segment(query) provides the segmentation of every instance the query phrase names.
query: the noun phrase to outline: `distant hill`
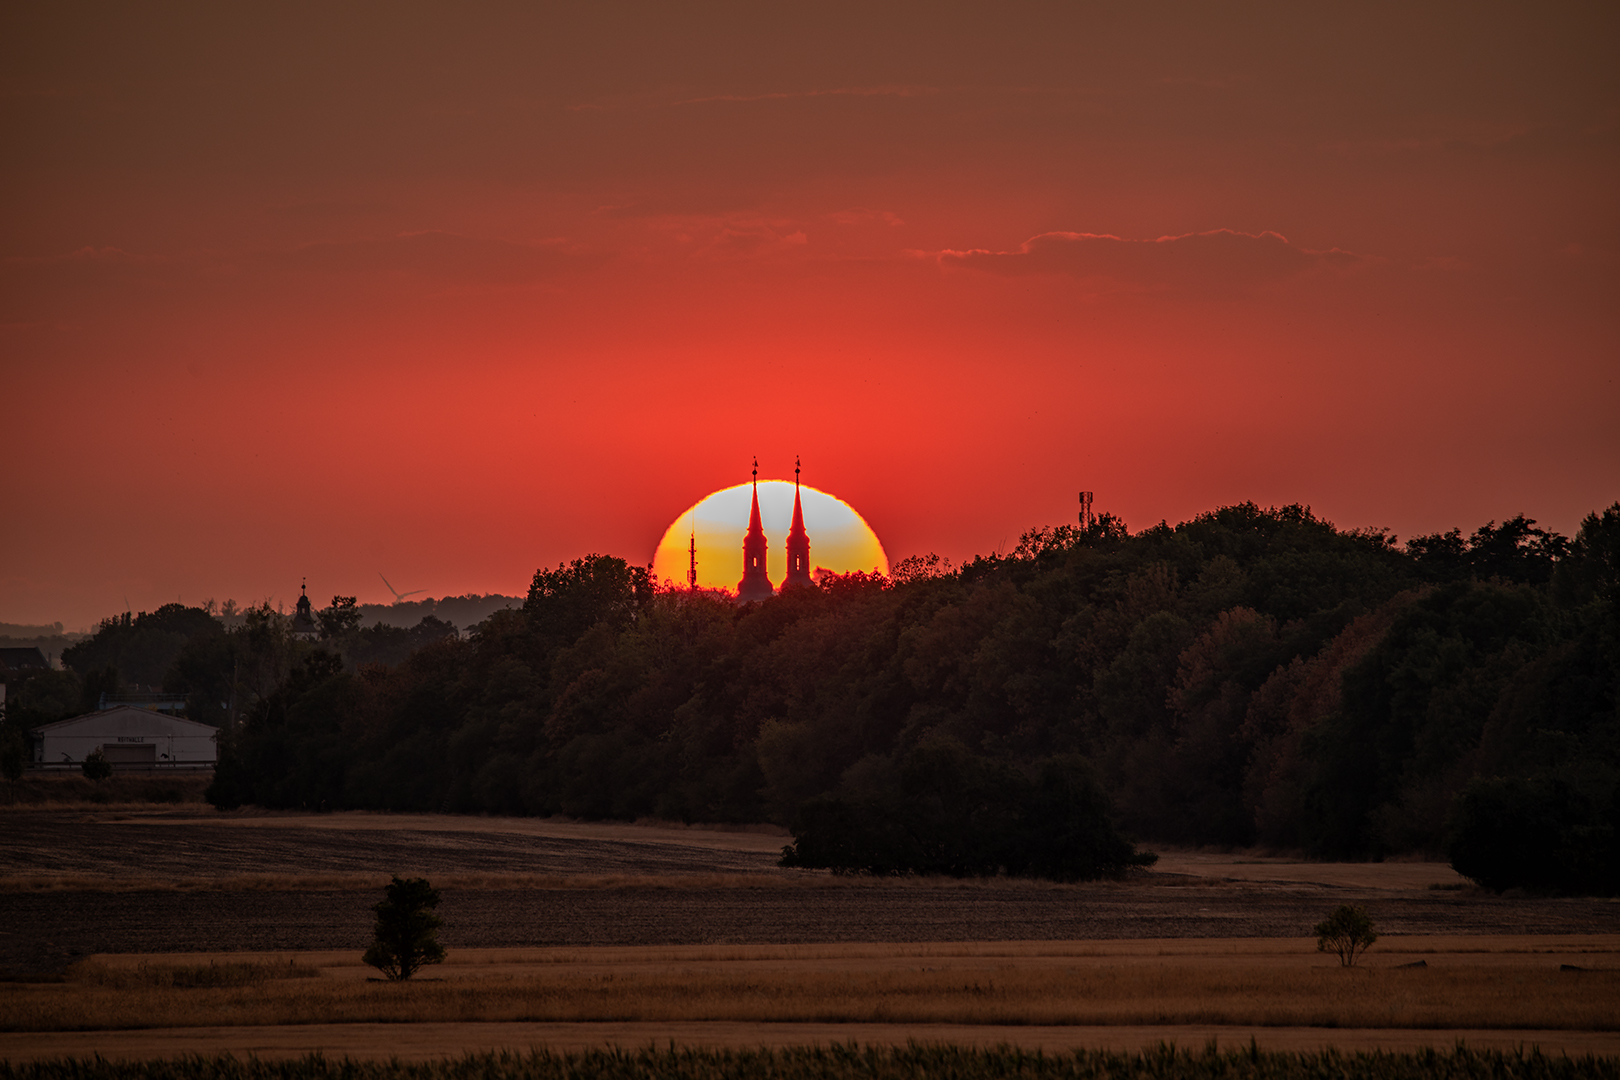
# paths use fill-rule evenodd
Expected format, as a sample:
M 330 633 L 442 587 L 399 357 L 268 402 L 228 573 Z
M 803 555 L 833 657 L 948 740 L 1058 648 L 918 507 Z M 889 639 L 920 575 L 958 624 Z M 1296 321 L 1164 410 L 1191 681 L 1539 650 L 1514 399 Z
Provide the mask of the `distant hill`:
M 62 622 L 46 625 L 15 624 L 0 622 L 0 648 L 39 648 L 55 668 L 61 668 L 60 658 L 63 650 L 90 635 L 77 632 L 64 632 Z
M 461 596 L 399 602 L 392 604 L 363 604 L 359 606 L 362 629 L 379 624 L 403 628 L 414 627 L 425 617 L 430 615 L 453 624 L 463 631 L 482 622 L 495 612 L 507 608 L 521 608 L 525 598 L 517 596 L 468 594 Z

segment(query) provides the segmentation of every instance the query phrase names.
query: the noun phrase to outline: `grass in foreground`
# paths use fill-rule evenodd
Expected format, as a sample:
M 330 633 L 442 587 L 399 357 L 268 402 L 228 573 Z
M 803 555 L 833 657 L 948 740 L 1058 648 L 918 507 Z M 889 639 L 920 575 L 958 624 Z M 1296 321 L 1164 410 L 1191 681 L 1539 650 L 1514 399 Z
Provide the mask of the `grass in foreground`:
M 581 971 L 562 966 L 390 984 L 335 977 L 299 964 L 112 967 L 97 959 L 80 965 L 60 984 L 0 984 L 0 1030 L 31 1032 L 358 1022 L 609 1021 L 851 1022 L 1043 1025 L 1228 1025 L 1432 1029 L 1620 1030 L 1620 970 L 1567 972 L 1523 961 L 1421 969 L 1323 967 L 1313 961 L 1262 965 L 1239 958 L 1214 964 L 1167 959 L 1142 963 L 1098 961 L 1035 965 L 1010 962 L 966 967 L 909 960 L 873 967 L 839 964 L 821 968 L 672 963 Z
M 1008 1048 L 980 1049 L 914 1044 L 903 1049 L 851 1046 L 736 1051 L 685 1049 L 604 1050 L 575 1053 L 483 1054 L 430 1063 L 369 1062 L 311 1056 L 274 1062 L 230 1056 L 152 1061 L 63 1059 L 15 1066 L 0 1061 L 0 1080 L 121 1080 L 158 1076 L 236 1080 L 516 1080 L 629 1080 L 636 1077 L 674 1080 L 916 1080 L 921 1077 L 975 1080 L 994 1077 L 1061 1078 L 1164 1078 L 1168 1080 L 1231 1080 L 1235 1078 L 1385 1080 L 1452 1078 L 1459 1080 L 1610 1080 L 1620 1076 L 1620 1059 L 1595 1057 L 1573 1058 L 1530 1052 L 1471 1051 L 1461 1047 L 1448 1052 L 1390 1053 L 1271 1053 L 1256 1051 L 1186 1051 L 1164 1046 L 1138 1054 L 1095 1051 L 1043 1054 Z

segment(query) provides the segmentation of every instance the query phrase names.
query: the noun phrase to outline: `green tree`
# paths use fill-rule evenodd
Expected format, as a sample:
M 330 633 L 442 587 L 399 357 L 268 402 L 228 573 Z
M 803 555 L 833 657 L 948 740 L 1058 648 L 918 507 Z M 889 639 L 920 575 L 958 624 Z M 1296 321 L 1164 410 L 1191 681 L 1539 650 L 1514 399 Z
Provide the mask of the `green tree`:
M 1591 796 L 1555 777 L 1510 778 L 1478 778 L 1457 798 L 1445 847 L 1453 869 L 1495 893 L 1517 887 L 1541 893 L 1610 896 L 1620 894 L 1620 790 L 1614 787 L 1608 800 Z
M 555 644 L 569 644 L 600 621 L 618 629 L 632 622 L 651 600 L 655 591 L 648 569 L 629 566 L 623 559 L 593 554 L 558 567 L 555 571 L 537 570 L 523 606 L 534 632 L 542 639 Z
M 113 767 L 99 746 L 86 757 L 81 766 L 82 773 L 92 781 L 99 781 L 109 778 L 113 773 Z
M 363 956 L 364 963 L 380 969 L 390 981 L 409 979 L 422 965 L 442 963 L 445 958 L 445 949 L 436 941 L 436 932 L 443 922 L 433 911 L 439 903 L 440 893 L 424 878 L 402 880 L 396 874 L 386 889 L 386 899 L 372 908 L 377 915 L 373 942 Z
M 1365 910 L 1358 906 L 1341 905 L 1327 919 L 1316 926 L 1315 931 L 1318 937 L 1317 951 L 1337 953 L 1344 967 L 1353 966 L 1358 954 L 1370 947 L 1378 937 Z
M 330 606 L 317 614 L 322 640 L 341 640 L 349 638 L 358 630 L 361 617 L 356 597 L 334 595 Z
M 24 771 L 27 758 L 27 743 L 24 734 L 12 724 L 0 723 L 0 773 L 5 779 L 14 783 L 20 779 Z

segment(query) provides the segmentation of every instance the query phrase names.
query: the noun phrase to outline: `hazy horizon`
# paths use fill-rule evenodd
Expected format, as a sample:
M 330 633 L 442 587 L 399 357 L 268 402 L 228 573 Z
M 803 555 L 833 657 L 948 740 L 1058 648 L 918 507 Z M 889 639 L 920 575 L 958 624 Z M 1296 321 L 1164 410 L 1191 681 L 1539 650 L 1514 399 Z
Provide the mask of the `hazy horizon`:
M 170 7 L 79 16 L 64 8 L 10 8 L 0 17 L 8 155 L 0 169 L 0 357 L 11 415 L 0 440 L 13 471 L 0 619 L 73 623 L 183 599 L 292 597 L 305 574 L 320 590 L 386 600 L 380 580 L 437 595 L 520 591 L 537 568 L 596 551 L 644 564 L 681 508 L 745 480 L 757 455 L 762 479 L 802 479 L 854 506 L 894 558 L 934 551 L 957 562 L 1073 517 L 1082 488 L 1136 529 L 1234 503 L 1309 504 L 1326 520 L 1413 536 L 1525 514 L 1564 534 L 1619 496 L 1620 74 L 1610 58 L 1620 9 L 1362 5 L 1342 12 L 1264 4 L 1230 12 L 1191 3 L 1113 10 L 1054 4 L 977 11 L 917 5 L 676 10 L 652 3 L 565 12 L 518 6 L 467 12 L 403 3 L 382 20 L 363 9 Z

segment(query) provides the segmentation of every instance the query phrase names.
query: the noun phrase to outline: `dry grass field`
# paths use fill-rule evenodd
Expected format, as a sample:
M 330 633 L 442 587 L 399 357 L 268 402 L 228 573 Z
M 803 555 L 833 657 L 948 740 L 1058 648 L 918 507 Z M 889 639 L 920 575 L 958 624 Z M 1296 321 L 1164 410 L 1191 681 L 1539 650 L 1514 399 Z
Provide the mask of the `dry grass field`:
M 1460 1037 L 1477 1046 L 1539 1045 L 1576 1052 L 1620 1053 L 1620 903 L 1483 894 L 1437 863 L 1323 864 L 1249 854 L 1167 852 L 1155 869 L 1118 881 L 1065 885 L 1025 881 L 878 880 L 779 870 L 780 832 L 425 815 L 217 813 L 192 806 L 0 807 L 0 980 L 0 1062 L 97 1052 L 160 1057 L 195 1051 L 293 1055 L 314 1049 L 353 1055 L 434 1058 L 501 1047 L 638 1045 L 678 1038 L 693 1045 L 738 1047 L 858 1041 L 897 1046 L 916 1038 L 978 1046 L 1146 1048 L 1167 1037 L 1187 1046 L 1255 1040 L 1272 1049 L 1445 1047 Z M 442 890 L 448 962 L 406 986 L 379 982 L 359 961 L 381 886 L 391 873 L 428 875 Z M 1384 935 L 1364 964 L 1347 971 L 1316 951 L 1308 929 L 1341 901 L 1365 904 Z
M 1115 942 L 522 950 L 465 950 L 407 984 L 375 981 L 355 954 L 93 957 L 73 967 L 65 982 L 0 984 L 0 1027 L 11 1032 L 343 1023 L 640 1022 L 825 1023 L 987 1025 L 1224 1025 L 1349 1028 L 1620 1030 L 1620 935 L 1557 939 L 1500 937 L 1407 939 L 1387 943 L 1356 969 L 1344 969 L 1303 940 L 1248 939 Z

